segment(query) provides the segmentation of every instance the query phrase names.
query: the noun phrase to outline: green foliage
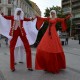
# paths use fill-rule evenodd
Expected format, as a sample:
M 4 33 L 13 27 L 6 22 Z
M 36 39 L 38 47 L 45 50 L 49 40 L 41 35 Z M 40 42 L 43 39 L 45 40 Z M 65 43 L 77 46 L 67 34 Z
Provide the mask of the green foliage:
M 44 12 L 45 17 L 49 17 L 50 14 L 49 14 L 51 10 L 55 10 L 57 12 L 57 16 L 61 16 L 63 13 L 62 8 L 57 6 L 55 8 L 54 6 L 50 8 L 46 8 L 45 10 L 45 14 Z

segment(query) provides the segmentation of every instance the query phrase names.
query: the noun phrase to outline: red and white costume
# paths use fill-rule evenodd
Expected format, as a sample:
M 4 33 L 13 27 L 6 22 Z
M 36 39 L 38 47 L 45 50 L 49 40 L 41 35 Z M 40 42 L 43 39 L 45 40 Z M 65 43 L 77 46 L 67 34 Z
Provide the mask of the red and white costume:
M 23 27 L 24 27 L 26 34 L 26 37 L 27 37 L 30 46 L 31 45 L 35 43 L 37 37 L 37 34 L 38 34 L 38 30 L 36 29 L 36 19 L 32 21 L 23 21 Z M 7 19 L 5 18 L 2 15 L 0 15 L 0 34 L 2 34 L 4 36 L 8 38 L 8 41 L 10 46 L 10 41 L 12 39 L 12 36 L 9 35 L 10 29 L 11 28 L 11 22 L 12 22 L 11 17 L 7 17 L 7 18 L 10 18 L 10 20 Z M 15 62 L 18 62 L 18 59 L 19 61 L 23 61 L 23 56 L 24 54 L 21 54 L 24 53 L 23 44 L 22 41 L 21 41 L 20 36 L 18 37 L 14 52 L 15 53 Z M 19 57 L 18 55 L 18 53 L 22 56 Z M 21 52 L 23 52 L 21 53 Z M 21 59 L 20 58 L 21 57 Z M 17 59 L 17 58 L 19 58 Z M 5 23 L 5 24 L 4 24 Z
M 14 51 L 15 47 L 18 37 L 19 35 L 24 45 L 26 53 L 26 60 L 27 68 L 32 68 L 32 64 L 31 51 L 30 46 L 28 40 L 26 36 L 26 33 L 23 26 L 23 21 L 30 21 L 30 19 L 26 18 L 24 18 L 24 14 L 21 8 L 17 8 L 15 11 L 15 12 L 14 16 L 4 16 L 6 19 L 11 20 L 11 27 L 9 35 L 13 37 L 12 38 L 10 41 L 10 66 L 11 70 L 15 70 L 14 61 Z M 21 15 L 19 16 L 17 16 L 17 12 L 20 11 L 21 11 Z

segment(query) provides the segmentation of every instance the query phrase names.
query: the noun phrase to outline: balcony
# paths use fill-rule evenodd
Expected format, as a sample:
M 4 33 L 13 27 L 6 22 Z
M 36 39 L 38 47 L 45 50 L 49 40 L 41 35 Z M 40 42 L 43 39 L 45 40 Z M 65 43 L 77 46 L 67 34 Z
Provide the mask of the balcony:
M 75 17 L 74 16 L 73 21 L 77 21 L 80 22 L 80 17 Z
M 79 13 L 80 7 L 78 6 L 73 8 L 72 6 L 72 10 L 74 11 L 78 11 Z
M 66 1 L 62 2 L 62 5 L 65 5 L 70 4 L 70 1 Z
M 69 7 L 67 8 L 63 8 L 63 11 L 66 12 L 70 12 L 70 8 Z
M 76 13 L 80 13 L 80 8 L 78 9 L 73 9 L 73 13 L 75 14 Z
M 74 21 L 73 19 L 73 23 L 77 24 L 75 25 L 80 25 L 80 21 Z
M 72 5 L 73 8 L 80 7 L 80 3 L 76 3 L 75 5 Z
M 72 2 L 76 2 L 80 0 L 78 0 L 72 0 Z

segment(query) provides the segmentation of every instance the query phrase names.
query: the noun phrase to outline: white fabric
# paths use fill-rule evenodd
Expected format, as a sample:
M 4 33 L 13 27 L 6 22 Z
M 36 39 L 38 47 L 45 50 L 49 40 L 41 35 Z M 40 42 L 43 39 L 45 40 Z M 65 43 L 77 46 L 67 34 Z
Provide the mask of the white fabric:
M 20 27 L 20 20 L 15 20 L 13 25 L 15 30 L 17 30 L 18 27 Z
M 36 28 L 36 19 L 32 21 L 27 21 L 29 22 L 25 21 L 23 22 L 23 26 L 25 30 L 27 35 L 27 39 L 28 39 L 30 45 L 34 44 L 34 43 L 36 40 L 38 32 Z M 9 20 L 5 19 L 1 14 L 0 17 L 0 34 L 1 34 L 8 38 L 9 40 L 10 41 L 12 37 L 8 35 L 10 34 L 9 33 L 11 25 L 11 20 Z M 17 42 L 16 47 L 20 46 L 24 45 L 23 44 L 20 38 L 18 38 Z
M 18 46 L 20 47 L 16 47 L 14 51 L 15 61 L 16 63 L 20 62 L 24 62 L 24 52 L 25 54 L 24 47 L 22 46 Z

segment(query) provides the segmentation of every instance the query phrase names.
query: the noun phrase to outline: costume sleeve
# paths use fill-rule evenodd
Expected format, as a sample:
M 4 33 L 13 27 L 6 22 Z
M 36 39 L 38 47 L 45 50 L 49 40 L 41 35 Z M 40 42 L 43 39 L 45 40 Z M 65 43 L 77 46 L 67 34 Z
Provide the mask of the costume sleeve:
M 67 19 L 65 20 L 70 19 L 71 15 L 68 15 L 68 17 L 67 15 L 65 19 Z
M 12 18 L 12 16 L 2 16 L 6 19 L 11 20 Z
M 67 25 L 65 19 L 66 18 L 57 18 L 57 22 L 61 22 L 62 31 L 66 31 L 67 27 Z
M 31 19 L 29 18 L 24 18 L 24 21 L 31 21 Z
M 42 18 L 37 16 L 36 28 L 39 30 L 44 21 L 49 21 L 49 18 Z

